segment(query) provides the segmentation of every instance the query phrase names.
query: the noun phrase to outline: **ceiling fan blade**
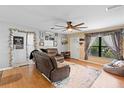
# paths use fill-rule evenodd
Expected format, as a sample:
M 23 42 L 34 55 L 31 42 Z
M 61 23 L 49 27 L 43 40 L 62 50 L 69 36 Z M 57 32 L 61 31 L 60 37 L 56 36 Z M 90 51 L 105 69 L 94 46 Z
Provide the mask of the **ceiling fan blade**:
M 65 27 L 63 28 L 56 28 L 52 27 L 54 28 L 49 28 L 53 30 L 58 30 L 65 29 Z
M 72 28 L 75 30 L 80 31 L 84 31 L 77 28 Z
M 106 8 L 106 11 L 108 11 L 115 8 L 118 8 L 124 5 L 113 5 L 111 6 Z
M 66 28 L 65 30 L 61 30 L 62 32 L 67 31 Z
M 80 26 L 84 24 L 85 23 L 81 23 L 79 24 L 73 26 L 75 27 Z
M 78 28 L 89 28 L 87 27 L 75 27 Z
M 64 27 L 66 26 L 55 25 L 57 27 Z

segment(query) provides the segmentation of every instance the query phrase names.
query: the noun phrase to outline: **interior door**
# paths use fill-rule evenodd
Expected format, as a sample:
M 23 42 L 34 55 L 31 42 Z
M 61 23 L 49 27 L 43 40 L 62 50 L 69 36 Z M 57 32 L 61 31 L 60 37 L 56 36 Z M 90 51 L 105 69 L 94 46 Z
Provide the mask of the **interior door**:
M 20 32 L 14 32 L 13 37 L 13 60 L 12 64 L 14 65 L 23 63 L 27 61 L 26 56 L 26 33 Z M 16 37 L 16 38 L 15 39 L 15 37 Z

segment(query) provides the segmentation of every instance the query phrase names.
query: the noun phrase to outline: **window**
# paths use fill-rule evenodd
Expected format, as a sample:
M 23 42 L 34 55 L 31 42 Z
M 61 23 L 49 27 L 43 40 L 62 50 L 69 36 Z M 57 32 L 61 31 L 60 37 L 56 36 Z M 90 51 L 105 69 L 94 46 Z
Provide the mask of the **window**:
M 107 45 L 103 38 L 101 37 L 97 37 L 95 41 L 93 43 L 90 48 L 89 54 L 93 56 L 103 57 L 112 58 L 116 58 L 116 56 L 113 52 Z

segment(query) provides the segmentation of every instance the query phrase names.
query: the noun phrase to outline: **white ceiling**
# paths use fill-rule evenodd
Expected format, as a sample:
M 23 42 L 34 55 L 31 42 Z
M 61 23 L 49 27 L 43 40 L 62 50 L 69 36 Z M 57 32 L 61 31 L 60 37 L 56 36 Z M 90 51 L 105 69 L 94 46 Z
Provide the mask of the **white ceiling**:
M 26 5 L 28 6 L 0 6 L 0 21 L 5 21 L 11 23 L 18 24 L 22 25 L 36 28 L 41 30 L 42 31 L 51 31 L 50 27 L 54 27 L 55 24 L 62 25 L 66 25 L 66 21 L 71 21 L 74 23 L 72 24 L 77 24 L 83 22 L 86 24 L 84 25 L 89 27 L 87 29 L 83 29 L 81 30 L 85 30 L 83 31 L 88 30 L 100 28 L 116 25 L 120 24 L 124 24 L 124 6 L 113 9 L 107 12 L 106 13 L 105 9 L 110 6 L 106 5 L 85 5 L 78 6 L 80 5 L 70 6 L 59 6 L 61 5 L 55 6 L 50 6 L 45 5 L 37 6 L 30 6 Z M 53 32 L 60 32 L 61 34 L 61 30 L 58 30 L 56 31 Z M 66 33 L 68 32 L 64 32 L 62 33 Z

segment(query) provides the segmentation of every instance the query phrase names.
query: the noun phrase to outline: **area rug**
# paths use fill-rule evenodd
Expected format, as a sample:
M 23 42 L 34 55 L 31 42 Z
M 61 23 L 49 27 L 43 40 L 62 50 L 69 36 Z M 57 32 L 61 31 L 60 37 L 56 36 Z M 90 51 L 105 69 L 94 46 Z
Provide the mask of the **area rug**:
M 76 63 L 65 62 L 70 65 L 71 71 L 70 72 L 70 76 L 67 78 L 61 81 L 55 82 L 53 83 L 56 88 L 88 88 L 92 86 L 92 85 L 98 77 L 100 75 L 101 71 L 94 69 L 85 67 L 81 65 L 75 64 Z

